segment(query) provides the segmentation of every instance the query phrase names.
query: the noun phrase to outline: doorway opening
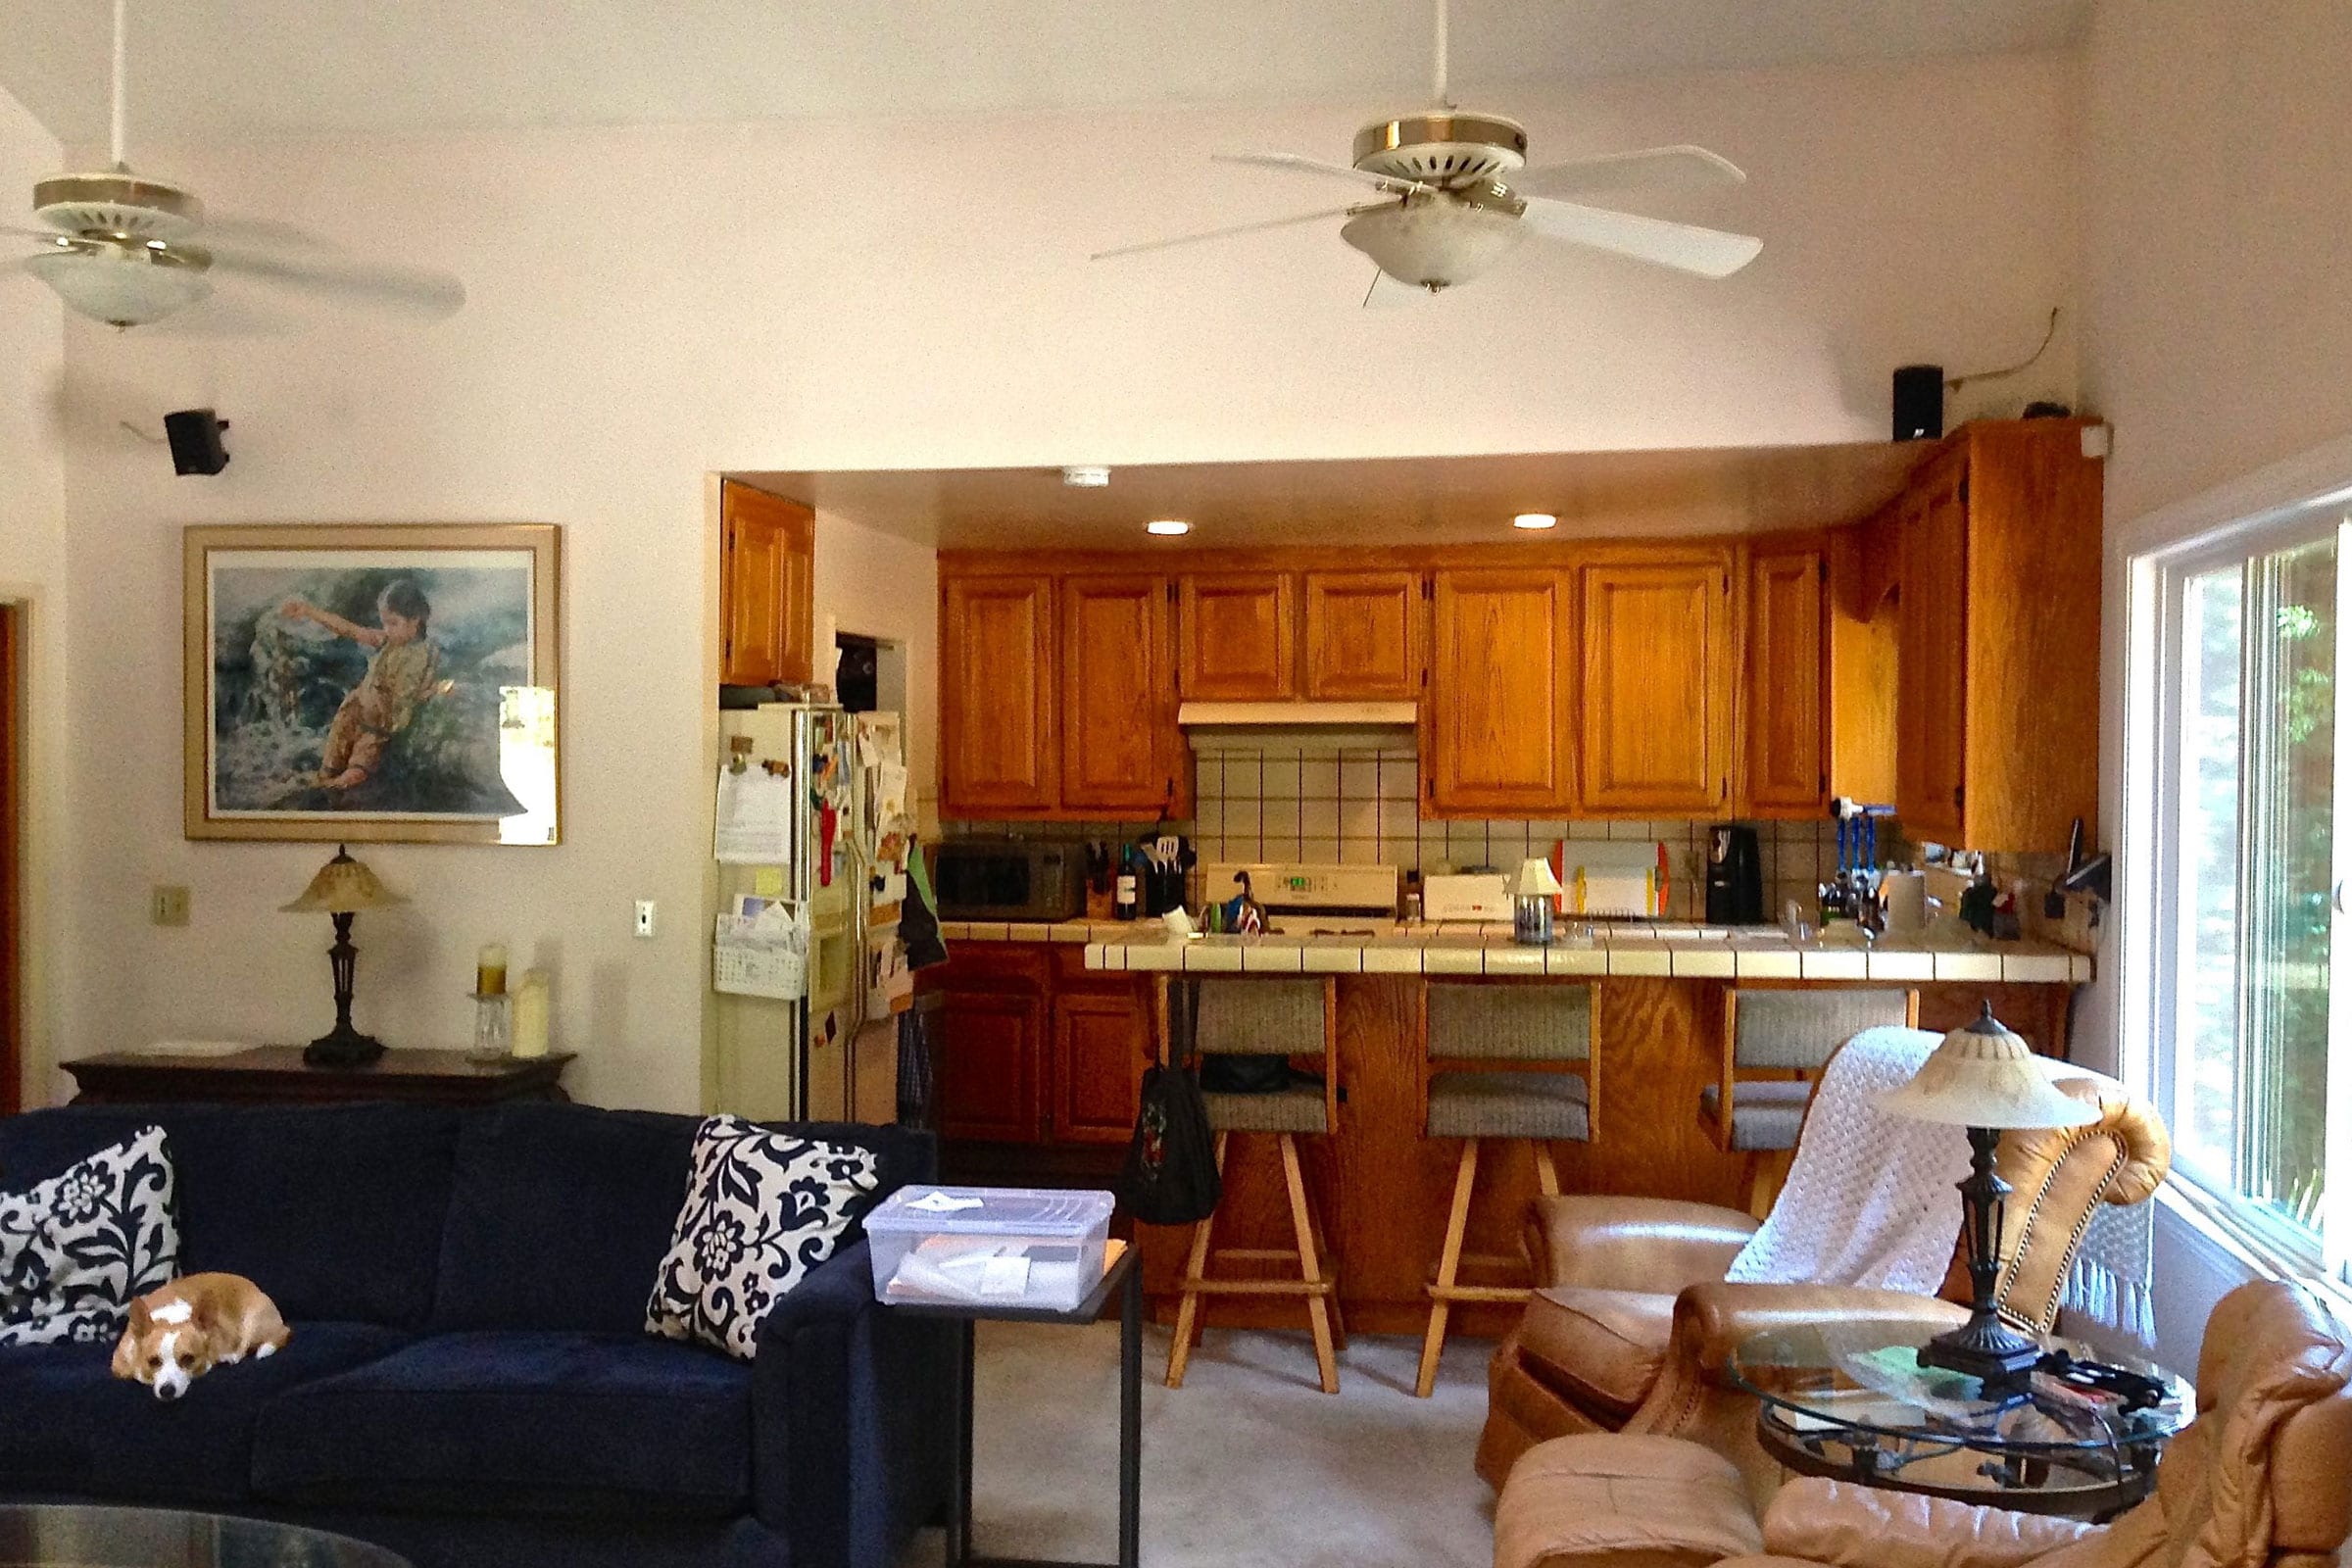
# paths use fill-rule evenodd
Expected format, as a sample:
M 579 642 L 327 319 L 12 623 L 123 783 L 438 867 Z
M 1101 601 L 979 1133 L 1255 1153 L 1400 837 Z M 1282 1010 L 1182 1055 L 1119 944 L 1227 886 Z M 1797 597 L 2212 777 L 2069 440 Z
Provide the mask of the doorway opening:
M 24 879 L 23 786 L 25 725 L 23 703 L 23 673 L 24 662 L 24 610 L 20 604 L 0 604 L 0 1116 L 21 1110 L 24 1067 L 22 1043 L 25 1008 L 21 903 Z

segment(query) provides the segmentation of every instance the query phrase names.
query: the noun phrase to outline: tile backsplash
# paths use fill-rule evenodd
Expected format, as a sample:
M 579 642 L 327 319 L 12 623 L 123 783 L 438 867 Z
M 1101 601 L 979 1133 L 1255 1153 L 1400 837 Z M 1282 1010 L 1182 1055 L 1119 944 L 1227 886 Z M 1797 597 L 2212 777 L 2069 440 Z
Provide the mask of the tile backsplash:
M 1226 748 L 1197 756 L 1195 819 L 1166 828 L 1189 836 L 1203 861 L 1300 861 L 1322 863 L 1389 863 L 1429 874 L 1486 866 L 1508 870 L 1561 839 L 1659 840 L 1670 851 L 1672 916 L 1695 920 L 1703 910 L 1703 869 L 1707 822 L 1509 819 L 1424 821 L 1418 817 L 1419 773 L 1415 751 L 1404 749 Z M 1777 919 L 1785 902 L 1794 897 L 1810 910 L 1817 884 L 1836 869 L 1835 826 L 1826 821 L 1757 823 L 1767 919 Z M 1043 836 L 1114 840 L 1151 835 L 1136 824 L 1016 824 L 966 822 L 945 824 L 950 836 Z

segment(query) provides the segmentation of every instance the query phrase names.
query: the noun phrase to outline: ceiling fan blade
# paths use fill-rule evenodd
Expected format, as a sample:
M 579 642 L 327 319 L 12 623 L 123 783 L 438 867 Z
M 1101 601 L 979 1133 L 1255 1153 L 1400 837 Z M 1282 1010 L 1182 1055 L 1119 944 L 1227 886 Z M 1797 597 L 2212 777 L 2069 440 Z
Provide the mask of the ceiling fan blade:
M 207 245 L 215 271 L 430 319 L 438 319 L 453 314 L 465 304 L 466 289 L 455 275 L 435 270 L 354 260 L 326 254 L 280 256 L 266 251 Z
M 1168 238 L 1111 248 L 1092 254 L 1089 259 L 1097 261 L 1147 253 L 1202 242 L 1348 217 L 1358 211 L 1358 207 L 1350 206 L 1240 224 Z
M 1595 156 L 1522 170 L 1504 176 L 1510 188 L 1521 195 L 1565 198 L 1639 188 L 1685 188 L 1743 184 L 1746 174 L 1733 163 L 1706 149 L 1690 145 L 1675 145 Z
M 1213 161 L 1342 178 L 1396 194 L 1430 191 L 1436 188 L 1419 181 L 1409 180 L 1299 155 L 1275 153 L 1245 153 L 1241 154 L 1211 154 Z
M 1711 278 L 1727 277 L 1751 262 L 1763 247 L 1758 238 L 1550 199 L 1529 199 L 1521 220 L 1540 235 L 1598 249 Z

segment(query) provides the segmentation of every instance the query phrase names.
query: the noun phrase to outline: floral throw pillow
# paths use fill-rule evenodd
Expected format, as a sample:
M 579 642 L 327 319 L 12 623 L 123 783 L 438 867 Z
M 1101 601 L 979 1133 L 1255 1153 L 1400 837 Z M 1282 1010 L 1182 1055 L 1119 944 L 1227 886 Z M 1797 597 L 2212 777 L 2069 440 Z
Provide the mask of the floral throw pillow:
M 834 1252 L 847 1229 L 871 1205 L 878 1184 L 878 1159 L 872 1152 L 773 1132 L 734 1116 L 706 1118 L 697 1131 L 688 1192 L 648 1305 L 647 1329 L 667 1338 L 702 1343 L 748 1361 L 755 1356 L 758 1326 L 778 1300 Z
M 130 1300 L 168 1282 L 176 1274 L 179 1241 L 173 1206 L 174 1176 L 163 1128 L 151 1126 L 23 1192 L 0 1195 L 0 1346 L 111 1341 L 121 1333 Z

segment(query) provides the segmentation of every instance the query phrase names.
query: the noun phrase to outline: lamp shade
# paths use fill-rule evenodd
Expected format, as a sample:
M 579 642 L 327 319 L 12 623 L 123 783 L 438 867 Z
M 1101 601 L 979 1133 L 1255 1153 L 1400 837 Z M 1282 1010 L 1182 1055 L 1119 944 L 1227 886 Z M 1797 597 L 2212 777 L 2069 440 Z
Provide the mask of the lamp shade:
M 108 324 L 126 326 L 149 323 L 204 300 L 213 291 L 201 269 L 175 254 L 122 246 L 75 244 L 41 252 L 28 259 L 24 265 L 46 283 L 77 314 Z
M 337 855 L 318 871 L 299 897 L 281 907 L 284 912 L 314 912 L 346 913 L 406 902 L 383 885 L 368 867 L 349 855 L 347 848 L 339 845 Z
M 1520 897 L 1556 897 L 1565 891 L 1547 860 L 1540 858 L 1530 858 L 1523 862 L 1515 892 Z
M 1878 1097 L 1884 1109 L 1917 1119 L 1970 1127 L 1998 1129 L 2075 1126 L 2098 1120 L 2099 1109 L 2057 1089 L 2027 1042 L 1999 1023 L 1985 1003 L 1981 1017 L 1948 1033 L 1909 1082 Z

